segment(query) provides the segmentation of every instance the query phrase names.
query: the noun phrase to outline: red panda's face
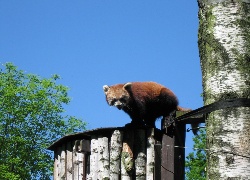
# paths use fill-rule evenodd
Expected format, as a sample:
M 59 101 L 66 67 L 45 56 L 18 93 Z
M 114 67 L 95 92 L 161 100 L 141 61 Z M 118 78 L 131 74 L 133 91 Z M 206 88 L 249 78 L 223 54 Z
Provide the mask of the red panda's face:
M 119 85 L 110 86 L 104 85 L 103 88 L 104 92 L 106 96 L 106 99 L 108 103 L 110 106 L 114 106 L 118 108 L 120 110 L 124 108 L 128 103 L 130 98 L 129 94 L 122 84 L 117 84 Z

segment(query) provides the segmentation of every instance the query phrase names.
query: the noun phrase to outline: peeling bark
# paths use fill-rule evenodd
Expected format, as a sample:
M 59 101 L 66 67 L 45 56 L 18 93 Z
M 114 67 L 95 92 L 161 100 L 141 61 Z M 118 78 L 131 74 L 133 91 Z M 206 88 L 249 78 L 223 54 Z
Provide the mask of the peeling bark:
M 72 146 L 72 142 L 70 141 L 71 142 L 67 142 L 66 158 L 66 163 L 67 161 L 66 166 L 66 179 L 73 179 L 73 155 L 72 151 L 73 147 Z
M 65 145 L 62 146 L 60 161 L 60 178 L 62 179 L 66 179 L 65 164 L 66 164 L 65 161 Z
M 132 180 L 132 176 L 134 172 L 134 158 L 133 151 L 134 135 L 134 131 L 132 130 L 128 130 L 124 133 L 123 148 L 122 146 L 121 163 L 121 179 L 124 180 Z
M 73 179 L 82 179 L 83 177 L 84 172 L 82 171 L 84 171 L 83 166 L 84 157 L 82 152 L 81 152 L 79 148 L 80 142 L 80 140 L 76 140 L 74 143 L 73 150 Z
M 154 178 L 155 162 L 155 151 L 154 144 L 155 146 L 154 132 L 154 128 L 147 130 L 147 158 L 146 175 L 146 179 L 149 180 L 155 179 Z
M 110 179 L 119 179 L 120 174 L 121 170 L 120 167 L 121 159 L 122 141 L 122 132 L 118 130 L 115 130 L 112 135 L 111 137 L 110 154 Z
M 98 140 L 98 179 L 102 180 L 103 179 L 109 179 L 109 149 L 108 138 L 106 137 L 99 137 Z
M 199 28 L 199 47 L 203 80 L 203 95 L 205 105 L 221 100 L 236 98 L 250 98 L 250 0 L 240 1 L 235 1 L 223 0 L 219 1 L 199 0 L 199 19 L 200 23 Z M 250 108 L 244 107 L 238 108 L 230 108 L 217 111 L 210 113 L 206 120 L 207 134 L 207 147 L 209 150 L 207 154 L 208 167 L 207 168 L 207 175 L 208 179 L 246 179 L 250 177 L 250 163 L 249 159 L 250 155 Z
M 96 136 L 92 136 L 91 139 L 91 147 L 90 164 L 90 172 L 91 173 L 87 174 L 87 179 L 89 180 L 93 180 L 97 179 L 98 169 L 98 140 Z

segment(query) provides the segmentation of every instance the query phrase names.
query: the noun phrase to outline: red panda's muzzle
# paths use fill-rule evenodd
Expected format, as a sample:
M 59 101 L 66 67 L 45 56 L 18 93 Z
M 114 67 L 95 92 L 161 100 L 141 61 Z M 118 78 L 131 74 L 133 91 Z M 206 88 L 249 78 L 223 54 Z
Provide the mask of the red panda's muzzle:
M 120 110 L 121 110 L 123 106 L 121 105 L 117 105 L 116 107 Z
M 119 101 L 116 101 L 114 104 L 114 106 L 118 108 L 120 111 L 124 106 L 124 104 Z

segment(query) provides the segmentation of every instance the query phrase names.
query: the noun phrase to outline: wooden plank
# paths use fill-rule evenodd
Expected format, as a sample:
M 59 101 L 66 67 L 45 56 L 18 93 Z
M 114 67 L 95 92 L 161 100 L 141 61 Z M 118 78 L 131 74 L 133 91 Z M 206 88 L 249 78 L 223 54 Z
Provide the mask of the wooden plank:
M 82 164 L 81 162 L 81 167 L 79 167 L 81 171 L 81 173 L 82 179 L 86 179 L 87 173 L 87 164 L 88 158 L 90 151 L 90 142 L 91 141 L 87 140 L 84 139 L 80 141 L 80 145 L 78 147 L 78 152 L 81 152 L 82 156 L 81 158 Z
M 57 179 L 60 179 L 60 177 L 61 171 L 60 173 L 61 169 L 61 161 L 60 163 L 61 159 L 61 149 L 63 148 L 59 147 L 58 146 L 57 153 L 57 159 L 58 157 L 57 166 L 58 169 L 57 174 Z
M 146 166 L 146 179 L 149 180 L 153 180 L 154 178 L 155 161 L 155 151 L 154 144 L 155 146 L 154 132 L 154 128 L 151 128 L 147 130 L 147 144 L 146 159 L 147 157 Z
M 77 153 L 78 165 L 78 169 L 79 167 L 78 172 L 78 180 L 82 180 L 84 176 L 85 172 L 84 173 L 85 169 L 84 171 L 84 164 L 83 166 L 84 162 L 84 157 L 83 153 L 78 151 Z
M 174 126 L 175 125 L 171 124 L 172 118 L 171 116 L 167 117 L 162 122 L 162 128 L 165 132 L 165 134 L 163 134 L 162 141 L 162 149 L 161 156 L 162 154 L 161 172 L 161 180 L 174 180 L 174 140 Z
M 110 179 L 115 179 L 115 180 L 120 178 L 120 174 L 121 170 L 120 165 L 121 167 L 121 156 L 122 146 L 123 132 L 119 131 L 120 130 L 116 130 L 112 133 L 111 137 L 110 146 Z
M 63 144 L 61 148 L 60 164 L 60 176 L 59 174 L 60 178 L 61 179 L 66 179 L 66 155 L 65 148 L 65 144 Z
M 165 128 L 166 132 L 167 133 L 163 135 L 162 144 L 162 158 L 161 179 L 164 180 L 184 180 L 185 172 L 185 149 L 182 147 L 185 147 L 185 141 L 186 125 L 184 124 L 178 124 L 174 123 L 169 126 Z M 177 112 L 177 116 L 179 116 L 187 112 Z M 168 122 L 172 120 L 167 118 L 165 124 L 169 124 Z
M 80 143 L 79 139 L 78 141 L 77 139 L 75 142 L 74 140 L 73 153 L 73 178 L 74 180 L 78 180 L 79 170 L 78 154 L 76 153 L 78 153 L 77 150 L 78 146 Z
M 135 176 L 137 180 L 145 180 L 146 178 L 146 143 L 146 130 L 144 129 L 137 129 L 135 132 L 135 141 L 134 145 L 135 159 Z
M 174 172 L 175 176 L 174 179 L 177 180 L 184 180 L 185 176 L 185 149 L 182 147 L 185 147 L 185 143 L 186 129 L 186 125 L 184 124 L 176 124 L 175 129 L 175 139 L 174 144 L 175 148 L 174 157 Z
M 85 139 L 82 139 L 80 142 L 80 144 L 78 148 L 78 152 L 79 151 L 86 153 L 90 153 L 90 141 Z
M 161 159 L 162 157 L 161 152 L 162 146 L 161 144 L 157 142 L 155 145 L 155 163 L 154 176 L 154 180 L 160 180 L 161 178 L 161 163 L 162 165 Z
M 109 179 L 109 142 L 107 137 L 105 137 L 99 136 L 98 139 L 98 179 Z
M 66 179 L 69 180 L 73 179 L 73 173 L 72 175 L 73 171 L 73 151 L 72 142 L 70 141 L 71 142 L 67 142 L 66 155 Z
M 73 151 L 74 152 L 73 157 L 73 179 L 76 180 L 81 180 L 86 179 L 86 174 L 84 166 L 85 166 L 85 162 L 84 153 L 82 151 L 82 143 L 83 145 L 82 141 L 84 140 L 76 140 L 74 144 Z
M 87 180 L 88 178 L 89 173 L 90 175 L 90 153 L 85 154 L 85 158 L 84 156 L 85 160 L 86 170 L 86 175 L 85 176 Z
M 94 135 L 92 136 L 91 137 L 91 147 L 90 145 L 91 149 L 90 162 L 90 170 L 88 174 L 87 175 L 87 179 L 91 179 L 92 180 L 97 179 L 98 169 L 98 140 L 96 136 Z
M 123 140 L 122 154 L 121 159 L 121 179 L 124 180 L 132 180 L 133 176 L 132 176 L 134 172 L 134 156 L 133 152 L 134 138 L 134 130 L 132 129 L 127 128 L 124 133 L 123 136 L 124 137 Z
M 185 124 L 200 123 L 205 123 L 205 118 L 206 120 L 205 116 L 200 116 L 202 117 L 191 117 L 187 119 L 181 120 L 178 121 L 178 124 Z
M 175 138 L 174 145 L 176 147 L 175 149 L 174 166 L 175 180 L 184 180 L 185 178 L 185 151 L 184 146 L 185 148 L 186 129 L 186 124 L 180 123 L 175 123 L 175 129 L 174 134 Z M 176 117 L 178 117 L 182 115 L 188 113 L 184 111 L 177 111 L 176 113 Z
M 59 172 L 58 174 L 59 170 L 59 168 L 60 158 L 59 160 L 60 156 L 59 154 L 60 152 L 58 147 L 56 150 L 55 148 L 54 155 L 54 167 L 53 178 L 54 180 L 58 180 L 59 178 L 58 179 Z
M 174 140 L 173 136 L 164 134 L 162 140 L 162 155 L 161 172 L 161 180 L 174 180 L 174 145 Z

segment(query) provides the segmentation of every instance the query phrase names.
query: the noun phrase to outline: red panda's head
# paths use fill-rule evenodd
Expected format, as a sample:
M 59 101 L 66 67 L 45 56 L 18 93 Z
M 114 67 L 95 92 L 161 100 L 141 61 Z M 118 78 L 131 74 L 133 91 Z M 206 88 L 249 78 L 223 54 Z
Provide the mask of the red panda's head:
M 127 106 L 129 101 L 130 101 L 130 96 L 127 90 L 130 88 L 131 84 L 132 83 L 126 83 L 125 85 L 123 84 L 119 84 L 111 86 L 105 85 L 103 87 L 104 92 L 106 96 L 107 103 L 111 106 L 115 106 L 116 107 L 120 110 Z

